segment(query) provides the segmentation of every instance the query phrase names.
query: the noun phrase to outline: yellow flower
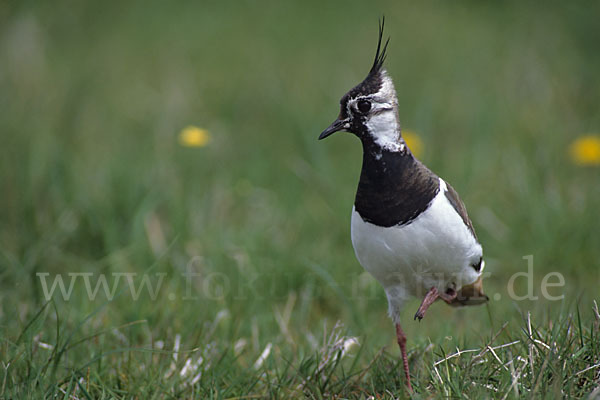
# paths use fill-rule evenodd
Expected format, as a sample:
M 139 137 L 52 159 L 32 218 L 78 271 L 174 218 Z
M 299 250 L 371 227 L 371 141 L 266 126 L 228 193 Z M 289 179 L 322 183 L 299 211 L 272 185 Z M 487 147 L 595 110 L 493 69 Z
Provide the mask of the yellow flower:
M 188 126 L 181 131 L 179 135 L 179 142 L 181 146 L 188 147 L 204 147 L 210 142 L 211 138 L 209 133 L 207 130 L 194 126 Z
M 600 135 L 587 135 L 578 138 L 569 146 L 569 152 L 573 162 L 578 165 L 584 166 L 595 165 L 600 165 Z
M 417 134 L 413 131 L 407 130 L 402 130 L 402 136 L 411 151 L 416 157 L 420 157 L 422 154 L 424 149 L 424 145 L 422 141 Z

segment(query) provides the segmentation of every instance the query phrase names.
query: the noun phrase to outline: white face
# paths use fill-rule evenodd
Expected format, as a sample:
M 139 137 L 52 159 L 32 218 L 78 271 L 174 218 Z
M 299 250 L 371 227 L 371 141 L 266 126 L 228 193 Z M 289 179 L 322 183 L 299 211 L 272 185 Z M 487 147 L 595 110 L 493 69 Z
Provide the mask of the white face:
M 376 143 L 381 147 L 389 151 L 403 151 L 403 144 L 400 139 L 400 125 L 397 112 L 397 95 L 392 80 L 385 71 L 381 71 L 382 79 L 382 84 L 380 90 L 376 93 L 365 96 L 360 96 L 349 101 L 347 105 L 348 109 L 348 114 L 355 115 L 361 112 L 361 107 L 365 106 L 364 101 L 370 102 L 370 110 L 365 114 L 366 120 L 365 125 Z

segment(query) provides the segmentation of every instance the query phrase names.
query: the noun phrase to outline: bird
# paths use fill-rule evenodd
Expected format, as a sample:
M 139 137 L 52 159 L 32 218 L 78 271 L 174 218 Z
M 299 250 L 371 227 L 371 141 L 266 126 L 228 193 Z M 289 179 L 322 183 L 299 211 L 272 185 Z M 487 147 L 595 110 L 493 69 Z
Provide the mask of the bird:
M 485 265 L 482 248 L 466 209 L 455 189 L 416 158 L 403 138 L 399 118 L 397 94 L 393 82 L 384 66 L 390 37 L 382 45 L 385 19 L 379 21 L 379 36 L 374 61 L 366 78 L 343 96 L 340 101 L 340 113 L 333 123 L 322 132 L 318 139 L 322 140 L 339 131 L 351 132 L 361 140 L 363 152 L 361 171 L 351 216 L 351 240 L 357 260 L 383 287 L 388 301 L 388 312 L 395 326 L 397 342 L 401 353 L 406 386 L 409 392 L 413 392 L 406 350 L 407 339 L 400 322 L 400 314 L 407 302 L 414 298 L 423 299 L 413 319 L 421 321 L 430 305 L 439 299 L 452 306 L 481 305 L 489 300 L 483 291 L 482 278 Z

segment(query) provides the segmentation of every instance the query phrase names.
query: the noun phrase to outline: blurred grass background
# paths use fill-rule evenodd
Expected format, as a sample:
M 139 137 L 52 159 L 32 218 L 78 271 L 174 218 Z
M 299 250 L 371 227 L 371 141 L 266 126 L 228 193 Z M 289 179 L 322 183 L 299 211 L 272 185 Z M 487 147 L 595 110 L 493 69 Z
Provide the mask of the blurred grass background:
M 451 351 L 457 346 L 472 346 L 510 320 L 518 332 L 523 314 L 530 310 L 541 325 L 580 306 L 583 320 L 592 318 L 591 305 L 600 282 L 599 262 L 600 169 L 573 164 L 566 149 L 580 135 L 600 132 L 600 51 L 599 3 L 595 2 L 427 2 L 197 2 L 8 2 L 0 3 L 0 302 L 0 355 L 13 363 L 4 380 L 17 389 L 32 379 L 32 365 L 45 358 L 29 348 L 29 364 L 18 350 L 21 332 L 33 342 L 60 343 L 65 334 L 81 339 L 98 334 L 59 360 L 54 375 L 37 374 L 41 382 L 68 382 L 69 371 L 91 366 L 98 388 L 133 393 L 160 380 L 164 370 L 149 376 L 139 368 L 157 355 L 98 355 L 123 346 L 152 347 L 157 339 L 172 344 L 176 334 L 182 335 L 182 348 L 210 347 L 224 355 L 242 338 L 248 345 L 212 374 L 226 374 L 252 365 L 267 343 L 276 344 L 269 362 L 284 364 L 315 352 L 323 334 L 341 319 L 346 334 L 359 337 L 365 354 L 356 361 L 365 368 L 383 345 L 397 355 L 383 291 L 361 270 L 350 244 L 349 218 L 361 164 L 360 142 L 346 133 L 318 143 L 317 136 L 337 115 L 339 98 L 366 75 L 375 50 L 378 18 L 386 15 L 386 32 L 391 38 L 386 66 L 396 84 L 403 127 L 417 133 L 424 145 L 422 161 L 457 188 L 468 208 L 487 258 L 486 290 L 493 299 L 487 309 L 451 310 L 436 304 L 421 324 L 411 322 L 417 302 L 406 310 L 405 325 L 410 347 L 425 351 L 429 342 Z M 69 272 L 167 274 L 157 300 L 121 295 L 81 323 L 107 299 L 88 300 L 83 284 L 76 284 L 70 302 L 58 298 L 47 308 L 37 273 L 65 274 Z M 533 255 L 536 295 L 544 274 L 557 270 L 565 276 L 566 287 L 549 289 L 553 295 L 566 294 L 563 302 L 516 302 L 508 298 L 506 284 L 511 274 L 526 270 L 525 255 Z M 189 124 L 207 130 L 212 140 L 203 148 L 184 147 L 178 141 L 178 133 Z M 190 267 L 200 275 L 191 281 L 195 300 L 186 299 L 187 282 L 181 275 Z M 142 320 L 122 330 L 127 338 L 97 333 Z M 31 328 L 26 325 L 41 309 L 43 315 Z M 518 280 L 517 294 L 526 293 L 526 283 Z M 222 380 L 202 380 L 208 387 Z

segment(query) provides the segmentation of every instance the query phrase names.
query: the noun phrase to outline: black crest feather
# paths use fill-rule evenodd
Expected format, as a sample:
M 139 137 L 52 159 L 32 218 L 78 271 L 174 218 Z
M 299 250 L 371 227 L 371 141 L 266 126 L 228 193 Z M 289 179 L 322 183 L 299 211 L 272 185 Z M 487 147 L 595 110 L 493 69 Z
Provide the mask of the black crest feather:
M 383 17 L 379 22 L 379 33 L 377 49 L 372 67 L 365 79 L 345 94 L 340 101 L 342 108 L 342 115 L 344 115 L 349 99 L 376 93 L 380 90 L 383 80 L 380 74 L 385 60 L 387 47 L 390 39 L 388 38 L 382 46 L 385 19 Z
M 382 18 L 379 23 L 379 33 L 377 49 L 373 65 L 368 75 L 374 75 L 379 73 L 382 68 L 384 62 L 387 54 L 386 53 L 387 48 L 390 38 L 388 37 L 382 49 L 383 32 L 384 32 L 385 17 Z

